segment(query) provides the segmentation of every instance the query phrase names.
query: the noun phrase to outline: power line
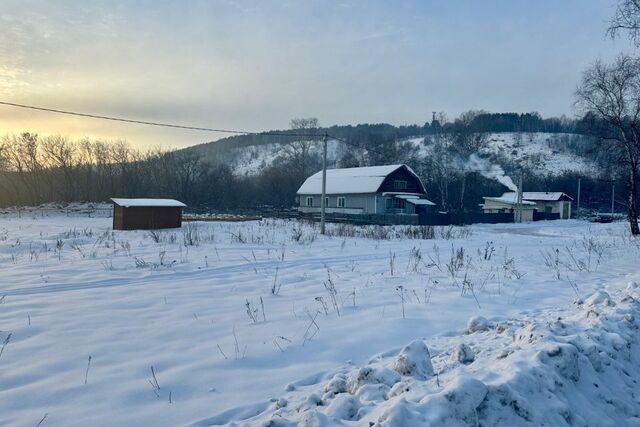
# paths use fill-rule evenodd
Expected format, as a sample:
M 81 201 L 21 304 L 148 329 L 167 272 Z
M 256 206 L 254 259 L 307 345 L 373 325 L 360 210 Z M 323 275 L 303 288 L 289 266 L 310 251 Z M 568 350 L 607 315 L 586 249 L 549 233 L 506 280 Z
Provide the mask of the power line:
M 90 118 L 152 126 L 201 131 L 221 133 L 252 135 L 285 136 L 296 137 L 319 137 L 319 135 L 313 134 L 301 134 L 282 132 L 261 132 L 238 130 L 212 128 L 191 126 L 159 122 L 146 121 L 131 119 L 78 112 L 50 108 L 0 101 L 0 105 L 4 105 L 9 106 L 40 111 Z
M 312 138 L 321 138 L 322 134 L 317 133 L 311 134 L 305 134 L 297 133 L 268 131 L 260 132 L 231 129 L 223 129 L 183 125 L 170 123 L 146 121 L 126 118 L 109 116 L 44 107 L 15 103 L 4 101 L 0 101 L 0 105 L 46 112 L 82 117 L 135 124 L 151 126 L 200 131 L 232 134 L 239 135 L 253 135 L 276 136 L 289 137 Z M 371 147 L 366 147 L 348 140 L 330 135 L 325 135 L 330 138 L 336 140 L 352 147 L 378 154 L 384 156 L 385 154 Z
M 345 139 L 336 137 L 331 135 L 327 135 L 331 138 L 338 141 L 350 146 L 363 150 L 377 154 L 380 156 L 385 156 L 389 153 L 384 153 L 378 150 L 371 147 L 367 147 L 353 142 Z

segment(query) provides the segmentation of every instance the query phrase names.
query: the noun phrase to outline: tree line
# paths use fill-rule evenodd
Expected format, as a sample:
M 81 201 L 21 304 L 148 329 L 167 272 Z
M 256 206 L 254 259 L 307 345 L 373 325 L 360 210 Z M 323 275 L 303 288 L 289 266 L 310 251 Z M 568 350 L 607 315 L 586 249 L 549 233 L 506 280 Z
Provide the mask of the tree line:
M 227 163 L 208 158 L 198 151 L 188 150 L 135 149 L 124 141 L 74 140 L 55 135 L 42 137 L 32 133 L 0 137 L 0 206 L 37 205 L 48 202 L 104 202 L 113 197 L 144 197 L 177 198 L 192 207 L 222 211 L 252 210 L 267 207 L 289 208 L 295 204 L 295 193 L 305 178 L 321 168 L 319 137 L 299 138 L 295 141 L 284 143 L 280 155 L 254 175 L 239 175 Z M 466 170 L 460 162 L 485 147 L 488 142 L 489 132 L 479 132 L 475 126 L 478 112 L 466 112 L 456 119 L 456 130 L 423 136 L 419 144 L 406 142 L 393 133 L 387 134 L 388 126 L 379 126 L 380 132 L 358 132 L 338 146 L 336 167 L 348 167 L 400 163 L 406 163 L 418 173 L 428 189 L 428 196 L 444 211 L 477 211 L 483 196 L 498 195 L 507 190 L 499 184 L 473 171 Z M 506 158 L 496 159 L 508 173 L 525 171 L 525 190 L 560 191 L 575 195 L 579 175 L 574 173 L 557 176 L 539 176 Z M 582 176 L 583 205 L 595 209 L 609 207 L 610 183 Z M 300 133 L 321 135 L 316 118 L 293 119 L 290 125 Z M 589 152 L 588 139 L 567 135 L 567 141 Z M 429 156 L 420 155 L 420 145 L 430 147 Z

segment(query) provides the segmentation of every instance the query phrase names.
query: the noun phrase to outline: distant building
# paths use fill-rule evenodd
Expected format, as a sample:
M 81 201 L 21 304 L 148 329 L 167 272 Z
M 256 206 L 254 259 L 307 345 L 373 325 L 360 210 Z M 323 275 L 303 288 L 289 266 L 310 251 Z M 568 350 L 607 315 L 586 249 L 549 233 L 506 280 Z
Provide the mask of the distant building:
M 569 219 L 571 216 L 571 206 L 573 198 L 562 192 L 523 192 L 523 199 L 537 203 L 536 204 L 536 210 L 539 212 L 559 214 L 560 219 Z M 507 194 L 516 194 L 514 193 L 504 193 Z
M 176 228 L 181 227 L 182 215 L 182 209 L 187 206 L 179 201 L 171 199 L 138 199 L 112 198 L 113 206 L 113 230 L 151 229 Z
M 417 215 L 435 204 L 426 199 L 426 191 L 421 181 L 412 169 L 405 165 L 391 165 L 338 169 L 328 169 L 326 175 L 326 186 L 325 211 L 330 214 L 373 215 Z M 321 209 L 322 179 L 322 170 L 306 179 L 297 192 L 300 211 L 304 213 L 319 213 Z
M 505 193 L 499 197 L 483 197 L 484 202 L 481 206 L 485 214 L 500 213 L 513 213 L 515 219 L 517 208 L 517 200 L 516 193 Z M 522 214 L 521 221 L 532 221 L 536 203 L 522 199 Z
M 522 203 L 522 221 L 533 221 L 535 216 L 534 212 L 549 214 L 557 214 L 559 219 L 569 219 L 571 216 L 571 204 L 572 198 L 563 192 L 523 192 Z M 517 194 L 514 192 L 505 192 L 499 197 L 483 197 L 484 202 L 481 206 L 485 213 L 515 213 L 517 205 Z

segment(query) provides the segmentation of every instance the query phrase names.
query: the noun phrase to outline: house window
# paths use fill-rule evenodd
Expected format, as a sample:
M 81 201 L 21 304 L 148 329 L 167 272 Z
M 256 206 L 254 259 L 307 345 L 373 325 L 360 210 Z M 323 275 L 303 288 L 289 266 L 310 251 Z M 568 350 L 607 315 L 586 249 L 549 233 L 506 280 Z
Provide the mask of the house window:
M 387 198 L 386 201 L 386 205 L 387 209 L 398 209 L 403 210 L 405 207 L 405 200 L 398 198 Z
M 397 198 L 393 198 L 393 208 L 396 209 L 404 209 L 405 207 L 405 200 Z
M 312 207 L 313 205 L 313 197 L 306 197 L 306 206 L 308 207 Z
M 407 188 L 407 181 L 405 180 L 394 180 L 394 189 L 397 190 L 406 190 Z
M 329 197 L 325 197 L 325 207 L 329 207 Z
M 345 197 L 338 197 L 337 200 L 337 206 L 340 208 L 344 208 L 346 205 L 345 201 Z

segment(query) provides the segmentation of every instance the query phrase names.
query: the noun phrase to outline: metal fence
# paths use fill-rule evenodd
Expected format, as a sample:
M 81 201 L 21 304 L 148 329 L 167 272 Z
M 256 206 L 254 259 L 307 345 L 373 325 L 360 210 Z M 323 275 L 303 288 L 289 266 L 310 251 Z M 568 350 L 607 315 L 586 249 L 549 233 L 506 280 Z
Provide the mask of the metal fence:
M 326 213 L 326 221 L 330 223 L 347 223 L 357 225 L 430 225 L 434 226 L 463 225 L 482 223 L 496 224 L 501 223 L 514 223 L 513 213 L 494 213 L 472 212 L 446 213 L 429 212 L 417 214 L 360 214 L 356 215 L 348 214 Z M 204 207 L 188 207 L 184 209 L 183 216 L 184 221 L 238 221 L 259 220 L 263 218 L 294 219 L 320 222 L 320 213 L 303 213 L 294 208 L 288 209 L 264 206 L 255 208 L 227 210 L 217 210 Z M 0 210 L 0 215 L 15 215 L 19 217 L 45 217 L 55 214 L 62 214 L 68 216 L 74 216 L 104 218 L 112 218 L 112 207 L 103 205 L 90 206 L 75 206 L 71 205 L 64 207 L 43 206 L 39 207 L 17 207 Z M 560 215 L 556 213 L 534 212 L 533 221 L 560 219 Z
M 20 218 L 25 217 L 41 217 L 43 218 L 55 214 L 69 216 L 77 216 L 93 218 L 112 218 L 112 208 L 98 207 L 13 207 L 11 208 L 0 209 L 0 216 L 7 215 L 14 215 Z

